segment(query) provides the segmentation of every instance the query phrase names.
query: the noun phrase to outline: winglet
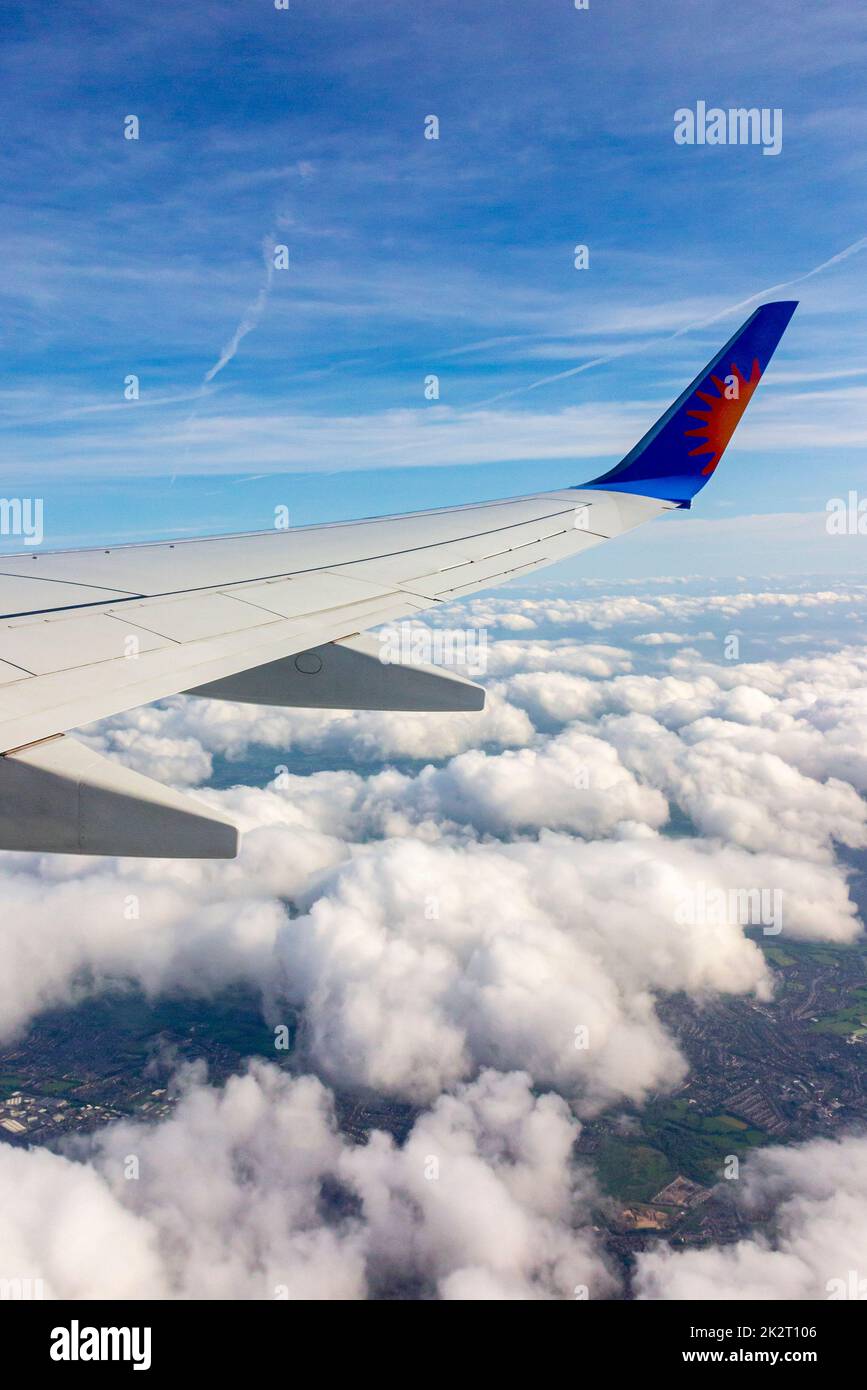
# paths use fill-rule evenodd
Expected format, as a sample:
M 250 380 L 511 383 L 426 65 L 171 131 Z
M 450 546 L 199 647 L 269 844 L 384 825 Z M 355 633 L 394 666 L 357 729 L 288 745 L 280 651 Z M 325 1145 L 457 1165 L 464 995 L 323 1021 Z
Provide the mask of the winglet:
M 610 471 L 580 487 L 620 491 L 674 501 L 685 507 L 711 477 L 771 358 L 797 306 L 797 301 L 778 301 L 759 307 L 623 460 Z

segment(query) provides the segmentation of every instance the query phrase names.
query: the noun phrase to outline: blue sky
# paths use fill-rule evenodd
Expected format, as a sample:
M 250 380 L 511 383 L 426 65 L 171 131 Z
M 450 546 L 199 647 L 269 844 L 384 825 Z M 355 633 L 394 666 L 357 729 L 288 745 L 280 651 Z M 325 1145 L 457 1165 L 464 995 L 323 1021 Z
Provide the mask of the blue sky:
M 579 482 L 616 462 L 749 311 L 733 307 L 781 283 L 802 305 L 726 460 L 692 517 L 659 523 L 656 537 L 611 545 L 564 573 L 595 575 L 766 572 L 864 570 L 865 537 L 826 538 L 821 517 L 827 499 L 863 485 L 867 410 L 867 247 L 790 286 L 867 235 L 865 60 L 867 29 L 851 4 L 627 4 L 596 0 L 582 13 L 569 0 L 460 4 L 288 2 L 121 5 L 106 1 L 66 8 L 5 4 L 0 80 L 0 363 L 0 435 L 5 495 L 44 496 L 47 546 L 267 527 L 280 503 L 297 523 L 490 497 Z M 673 142 L 674 110 L 701 100 L 717 106 L 781 107 L 783 151 L 774 158 L 750 147 L 680 147 Z M 263 249 L 278 241 L 289 248 L 289 268 L 266 277 Z M 252 325 L 225 366 L 207 380 L 241 324 Z M 575 244 L 590 246 L 590 269 L 574 270 Z M 126 375 L 140 377 L 140 400 L 123 400 Z M 140 139 L 123 140 L 126 115 L 139 116 Z M 440 140 L 422 138 L 427 115 L 439 116 Z M 424 380 L 439 375 L 440 400 L 425 401 Z

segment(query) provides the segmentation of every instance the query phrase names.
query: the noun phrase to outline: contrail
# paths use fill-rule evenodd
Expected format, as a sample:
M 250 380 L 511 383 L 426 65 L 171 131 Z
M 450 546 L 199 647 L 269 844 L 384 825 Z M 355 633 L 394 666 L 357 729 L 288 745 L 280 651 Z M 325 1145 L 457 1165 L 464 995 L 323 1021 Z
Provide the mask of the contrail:
M 272 236 L 265 236 L 262 246 L 265 277 L 257 296 L 245 310 L 234 332 L 222 350 L 217 362 L 203 376 L 202 387 L 211 382 L 216 376 L 234 357 L 242 340 L 257 326 L 266 307 L 273 283 L 274 267 L 274 242 Z
M 233 333 L 223 348 L 218 359 L 204 375 L 193 399 L 198 400 L 206 394 L 206 389 L 216 376 L 234 357 L 242 340 L 258 325 L 266 308 L 273 282 L 275 241 L 273 236 L 269 234 L 263 238 L 262 247 L 264 270 L 264 280 L 255 299 L 248 305 Z M 183 425 L 187 438 L 187 442 L 183 457 L 189 456 L 191 429 L 197 415 L 197 407 L 195 403 Z M 176 469 L 171 478 L 171 486 L 175 482 L 177 474 Z
M 867 235 L 858 240 L 815 267 L 800 275 L 762 290 L 743 300 L 729 306 L 708 317 L 695 321 L 661 337 L 635 347 L 621 348 L 606 355 L 594 358 L 577 366 L 537 380 L 526 385 L 514 388 L 477 402 L 470 408 L 477 408 L 539 388 L 579 374 L 599 365 L 603 365 L 626 355 L 637 354 L 678 338 L 698 328 L 709 326 L 732 313 L 746 309 L 767 296 L 802 283 L 867 248 Z

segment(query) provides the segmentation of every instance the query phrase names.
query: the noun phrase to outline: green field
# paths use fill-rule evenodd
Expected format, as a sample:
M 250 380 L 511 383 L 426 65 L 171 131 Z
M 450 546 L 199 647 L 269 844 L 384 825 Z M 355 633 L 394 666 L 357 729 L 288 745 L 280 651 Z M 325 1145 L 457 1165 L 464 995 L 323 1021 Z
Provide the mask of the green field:
M 162 1035 L 220 1044 L 243 1055 L 274 1056 L 274 1034 L 263 1019 L 258 998 L 248 991 L 228 990 L 211 999 L 182 998 L 151 1001 L 138 992 L 132 990 L 108 994 L 80 1005 L 72 1018 L 83 1037 L 101 1035 L 115 1039 L 114 1054 L 120 1065 L 140 1064 L 152 1054 L 156 1038 Z M 68 1038 L 70 1025 L 69 1010 L 45 1013 L 39 1020 L 40 1035 L 44 1038 Z
M 779 946 L 768 944 L 763 944 L 762 948 L 769 961 L 774 965 L 780 967 L 786 967 L 796 964 L 796 957 Z
M 602 1187 L 610 1195 L 624 1201 L 646 1201 L 676 1175 L 676 1170 L 663 1152 L 647 1144 L 611 1136 L 604 1140 L 595 1158 L 595 1166 Z
M 595 1157 L 595 1165 L 600 1182 L 606 1193 L 623 1201 L 648 1201 L 679 1173 L 705 1185 L 712 1185 L 723 1178 L 724 1159 L 733 1154 L 742 1159 L 751 1148 L 766 1143 L 766 1136 L 736 1116 L 724 1113 L 701 1115 L 684 1098 L 650 1105 L 642 1116 L 642 1137 L 606 1136 Z
M 867 954 L 867 940 L 862 938 L 851 943 L 837 945 L 824 942 L 798 941 L 787 939 L 785 945 L 781 945 L 779 940 L 766 937 L 760 928 L 747 927 L 744 934 L 764 951 L 773 963 L 781 965 L 789 965 L 807 961 L 823 967 L 833 967 L 855 954 Z M 778 953 L 787 959 L 774 959 Z
M 66 1078 L 58 1079 L 43 1079 L 39 1081 L 35 1088 L 39 1094 L 62 1097 L 84 1083 L 82 1077 L 71 1076 Z
M 848 996 L 851 1002 L 848 1006 L 821 1017 L 812 1026 L 813 1031 L 838 1036 L 847 1036 L 851 1034 L 862 1034 L 867 1032 L 867 987 L 861 987 L 852 991 Z

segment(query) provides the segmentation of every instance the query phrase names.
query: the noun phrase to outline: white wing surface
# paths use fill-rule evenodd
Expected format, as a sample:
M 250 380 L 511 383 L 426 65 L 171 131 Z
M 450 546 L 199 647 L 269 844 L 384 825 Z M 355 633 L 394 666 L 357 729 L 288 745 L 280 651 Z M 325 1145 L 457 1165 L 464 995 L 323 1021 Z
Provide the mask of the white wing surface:
M 794 309 L 789 305 L 764 305 L 747 322 L 619 466 L 584 486 L 501 501 L 332 525 L 179 542 L 0 557 L 0 847 L 64 852 L 221 857 L 236 852 L 237 833 L 201 801 L 165 788 L 85 749 L 63 735 L 84 724 L 180 692 L 263 703 L 348 708 L 479 709 L 485 696 L 472 682 L 433 667 L 391 668 L 381 663 L 365 631 L 503 583 L 597 545 L 671 509 L 685 507 L 713 471 Z
M 176 543 L 0 557 L 0 752 L 7 753 L 101 717 L 248 670 L 495 585 L 581 551 L 659 514 L 674 504 L 621 494 L 563 491 L 510 501 L 342 524 Z

